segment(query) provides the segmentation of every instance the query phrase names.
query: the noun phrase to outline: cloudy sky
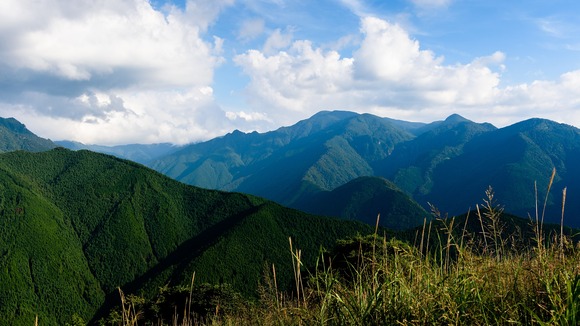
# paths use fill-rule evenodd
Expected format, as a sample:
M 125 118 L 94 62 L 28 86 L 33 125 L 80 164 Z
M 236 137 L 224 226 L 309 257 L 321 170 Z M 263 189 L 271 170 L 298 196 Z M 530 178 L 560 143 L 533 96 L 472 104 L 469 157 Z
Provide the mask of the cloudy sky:
M 457 113 L 477 122 L 490 122 L 499 127 L 532 117 L 541 117 L 580 126 L 580 1 L 570 0 L 168 0 L 1 0 L 0 5 L 0 117 L 16 117 L 38 135 L 55 140 L 68 139 L 94 144 L 107 144 L 171 142 L 180 144 L 208 139 L 238 129 L 244 131 L 267 131 L 305 119 L 321 110 L 347 110 L 412 121 L 430 122 Z

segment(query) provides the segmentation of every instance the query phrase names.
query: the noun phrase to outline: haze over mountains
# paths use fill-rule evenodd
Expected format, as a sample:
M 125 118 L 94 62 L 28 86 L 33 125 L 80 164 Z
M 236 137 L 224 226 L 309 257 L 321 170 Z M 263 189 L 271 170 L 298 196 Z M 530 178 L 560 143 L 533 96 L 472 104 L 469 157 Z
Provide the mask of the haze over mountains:
M 132 144 L 112 146 L 108 146 L 85 144 L 73 141 L 62 140 L 60 141 L 55 141 L 55 144 L 72 150 L 80 150 L 84 149 L 96 152 L 108 154 L 143 164 L 147 164 L 154 160 L 164 156 L 179 149 L 180 147 L 169 143 L 149 144 Z

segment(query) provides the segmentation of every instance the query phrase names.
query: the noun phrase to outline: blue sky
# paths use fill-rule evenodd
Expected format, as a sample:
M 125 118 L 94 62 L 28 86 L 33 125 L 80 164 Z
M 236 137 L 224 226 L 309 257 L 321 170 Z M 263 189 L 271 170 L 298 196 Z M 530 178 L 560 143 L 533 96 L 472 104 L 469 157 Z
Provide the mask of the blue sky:
M 0 4 L 0 116 L 17 118 L 37 134 L 54 140 L 67 139 L 97 144 L 174 142 L 181 144 L 215 137 L 237 129 L 267 131 L 305 119 L 321 110 L 348 110 L 413 121 L 431 122 L 457 113 L 477 122 L 491 122 L 499 128 L 534 116 L 580 126 L 580 5 L 577 1 L 549 0 L 508 1 L 482 0 L 244 0 L 77 0 L 3 0 Z

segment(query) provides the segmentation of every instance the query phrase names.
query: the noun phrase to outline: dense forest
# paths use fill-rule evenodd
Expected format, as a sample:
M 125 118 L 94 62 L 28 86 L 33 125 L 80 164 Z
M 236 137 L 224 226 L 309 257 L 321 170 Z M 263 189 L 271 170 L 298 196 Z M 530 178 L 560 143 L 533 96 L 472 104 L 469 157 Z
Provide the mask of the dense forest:
M 288 238 L 292 237 L 295 244 L 313 254 L 304 260 L 312 262 L 321 246 L 331 246 L 337 239 L 369 230 L 369 225 L 308 215 L 253 196 L 200 189 L 182 184 L 133 162 L 91 152 L 56 149 L 47 152 L 37 153 L 18 151 L 0 155 L 0 175 L 2 179 L 0 197 L 0 243 L 1 314 L 8 323 L 21 324 L 32 323 L 36 314 L 46 324 L 65 324 L 76 314 L 87 321 L 105 312 L 118 298 L 117 286 L 136 294 L 154 292 L 162 285 L 187 283 L 194 271 L 199 275 L 199 281 L 213 283 L 228 282 L 236 290 L 248 296 L 255 296 L 266 263 L 280 265 L 280 284 L 291 284 Z

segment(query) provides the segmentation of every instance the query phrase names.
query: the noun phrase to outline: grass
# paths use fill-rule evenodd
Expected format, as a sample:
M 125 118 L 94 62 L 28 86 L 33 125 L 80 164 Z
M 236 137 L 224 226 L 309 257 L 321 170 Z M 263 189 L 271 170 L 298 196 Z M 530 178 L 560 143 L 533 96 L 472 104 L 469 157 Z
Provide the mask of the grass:
M 258 301 L 240 303 L 221 310 L 219 301 L 202 315 L 191 309 L 193 285 L 189 288 L 189 300 L 183 310 L 190 312 L 185 319 L 174 316 L 173 320 L 158 320 L 149 324 L 162 325 L 495 325 L 578 325 L 580 321 L 580 247 L 561 230 L 559 234 L 546 235 L 542 233 L 544 216 L 538 214 L 530 220 L 530 228 L 535 231 L 532 245 L 522 246 L 517 232 L 508 232 L 502 208 L 495 206 L 493 190 L 489 187 L 482 207 L 477 206 L 473 216 L 467 216 L 463 222 L 441 217 L 438 211 L 434 210 L 436 221 L 424 224 L 418 232 L 413 244 L 379 234 L 378 228 L 370 235 L 340 241 L 332 253 L 322 252 L 314 268 L 307 270 L 302 262 L 303 253 L 289 242 L 296 287 L 290 292 L 280 291 L 277 286 L 275 265 L 266 271 L 260 297 Z M 123 325 L 148 324 L 147 320 L 139 319 L 142 313 L 123 301 Z M 479 229 L 468 229 L 469 219 L 475 219 Z M 563 191 L 563 208 L 566 195 Z

